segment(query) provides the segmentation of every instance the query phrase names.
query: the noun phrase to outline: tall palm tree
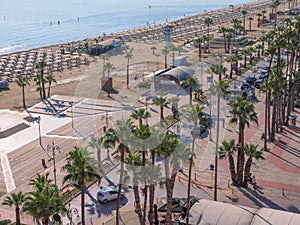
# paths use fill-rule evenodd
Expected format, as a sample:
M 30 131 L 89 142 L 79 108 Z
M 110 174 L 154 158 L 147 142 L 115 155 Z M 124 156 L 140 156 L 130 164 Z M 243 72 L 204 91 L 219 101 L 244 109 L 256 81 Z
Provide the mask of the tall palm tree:
M 218 64 L 214 64 L 216 65 L 211 65 L 210 68 L 211 72 L 215 74 L 219 75 L 219 81 L 222 80 L 222 74 L 224 74 L 226 72 L 227 68 L 222 65 Z
M 132 178 L 133 188 L 135 203 L 135 209 L 138 215 L 139 221 L 140 221 L 140 225 L 143 225 L 144 224 L 143 217 L 140 200 L 139 189 L 139 179 L 138 179 L 141 175 L 142 171 L 141 170 L 142 163 L 140 154 L 134 154 L 134 152 L 131 152 L 126 156 L 125 161 L 126 169 L 132 172 Z
M 255 50 L 257 51 L 257 58 L 260 59 L 262 47 L 262 44 L 258 44 L 255 46 Z
M 257 27 L 260 27 L 261 21 L 261 17 L 263 14 L 261 13 L 257 13 L 256 16 L 258 17 L 257 20 L 258 24 L 257 22 Z M 264 20 L 263 19 L 263 21 L 264 21 Z
M 276 29 L 277 23 L 277 11 L 278 7 L 281 3 L 280 0 L 274 0 L 272 6 L 271 6 L 273 10 L 274 8 L 275 17 L 275 21 L 274 26 Z
M 48 98 L 50 98 L 50 91 L 51 85 L 53 82 L 56 83 L 57 83 L 57 82 L 54 75 L 52 74 L 48 74 L 45 78 L 48 83 Z
M 263 155 L 264 155 L 264 152 L 262 150 L 258 150 L 258 145 L 257 145 L 250 143 L 251 144 L 246 144 L 244 147 L 245 153 L 248 157 L 248 158 L 245 165 L 244 180 L 244 185 L 248 184 L 247 183 L 247 180 L 251 173 L 251 167 L 253 159 L 258 160 L 262 159 L 263 160 L 265 159 Z
M 223 98 L 228 94 L 228 90 L 229 86 L 228 85 L 224 80 L 220 80 L 217 82 L 215 81 L 210 87 L 208 91 L 209 96 L 217 96 L 217 133 L 216 140 L 215 159 L 215 173 L 214 192 L 214 200 L 217 201 L 217 184 L 218 166 L 218 160 L 219 140 L 219 134 L 220 106 L 220 102 L 221 98 Z
M 126 50 L 124 56 L 127 60 L 127 89 L 129 89 L 129 66 L 130 60 L 133 56 L 132 51 L 130 51 Z
M 131 117 L 139 121 L 139 125 L 142 125 L 143 123 L 143 119 L 146 119 L 152 116 L 151 115 L 148 111 L 147 112 L 145 108 L 141 108 L 136 110 L 131 114 L 130 118 Z
M 245 28 L 245 19 L 246 15 L 248 12 L 246 10 L 242 10 L 241 12 L 243 16 L 243 35 L 247 34 L 246 33 Z
M 164 118 L 164 110 L 165 106 L 167 109 L 169 106 L 169 101 L 165 98 L 161 96 L 159 97 L 158 97 L 152 102 L 156 105 L 160 107 L 160 115 L 161 123 L 163 122 Z
M 21 193 L 23 192 L 19 192 L 17 193 L 11 193 L 11 195 L 6 197 L 2 203 L 2 205 L 6 205 L 10 207 L 14 206 L 15 207 L 16 221 L 16 225 L 21 225 L 20 215 L 20 211 L 23 204 L 25 203 L 26 199 L 26 194 Z
M 179 45 L 175 47 L 177 47 L 178 54 L 181 55 L 181 53 L 183 50 L 183 45 Z
M 121 194 L 123 182 L 125 153 L 129 151 L 129 143 L 131 143 L 132 127 L 132 123 L 129 118 L 128 120 L 124 121 L 125 120 L 117 120 L 114 127 L 109 129 L 108 130 L 105 135 L 105 142 L 111 145 L 112 146 L 116 146 L 114 145 L 118 144 L 117 151 L 120 152 L 120 166 L 121 164 L 120 171 L 119 180 L 118 191 L 118 195 L 116 207 L 116 225 L 119 225 L 120 213 Z
M 189 223 L 189 215 L 190 203 L 189 198 L 190 200 L 191 184 L 191 178 L 193 162 L 195 145 L 196 135 L 198 134 L 197 130 L 197 126 L 199 122 L 200 118 L 199 118 L 202 113 L 203 107 L 201 107 L 198 105 L 190 105 L 192 104 L 185 106 L 185 109 L 183 115 L 182 114 L 183 119 L 187 120 L 188 122 L 192 122 L 194 127 L 193 128 L 193 133 L 192 131 L 193 137 L 191 154 L 189 160 L 188 180 L 187 200 L 187 211 L 186 224 L 188 225 Z
M 168 67 L 167 58 L 170 51 L 169 47 L 164 47 L 161 52 L 165 57 L 165 69 Z
M 109 60 L 109 58 L 107 54 L 105 53 L 104 53 L 99 56 L 102 58 L 103 62 L 103 77 L 105 77 L 105 65 L 107 60 Z
M 40 99 L 43 100 L 42 93 L 41 80 L 41 76 L 42 75 L 38 74 L 34 77 L 34 82 L 36 83 L 37 87 L 36 86 L 36 91 L 38 91 L 40 96 Z
M 40 175 L 30 180 L 30 184 L 34 191 L 29 192 L 27 196 L 26 200 L 22 208 L 22 211 L 32 216 L 38 223 L 41 219 L 43 225 L 48 225 L 51 218 L 54 224 L 56 221 L 60 224 L 62 223 L 60 214 L 64 215 L 68 212 L 65 206 L 66 196 L 61 196 L 59 188 L 55 184 L 51 183 L 54 182 L 48 178 L 49 174 L 49 173 L 44 175 Z
M 36 64 L 36 68 L 37 68 L 40 75 L 41 82 L 42 94 L 42 98 L 45 99 L 46 99 L 45 85 L 44 70 L 44 69 L 47 65 L 45 61 L 40 61 Z
M 224 159 L 228 158 L 229 162 L 229 168 L 231 176 L 231 180 L 234 186 L 235 184 L 236 186 L 236 179 L 235 164 L 233 156 L 238 148 L 238 145 L 235 144 L 235 140 L 233 139 L 229 140 L 231 141 L 224 141 L 223 140 L 222 145 L 219 150 L 218 153 L 220 159 Z
M 238 124 L 239 142 L 241 146 L 238 150 L 237 169 L 237 186 L 242 186 L 243 184 L 243 174 L 245 157 L 244 154 L 244 134 L 246 126 L 249 128 L 251 122 L 256 122 L 254 123 L 258 124 L 257 114 L 255 111 L 255 106 L 247 99 L 241 96 L 236 96 L 235 100 L 231 100 L 228 104 L 230 107 L 230 111 L 229 111 L 232 116 L 231 120 L 230 118 L 230 123 L 234 124 Z
M 74 147 L 73 151 L 68 152 L 66 158 L 67 163 L 63 167 L 62 165 L 62 170 L 67 172 L 67 175 L 63 179 L 63 183 L 67 182 L 72 184 L 75 181 L 77 181 L 80 189 L 81 195 L 81 221 L 82 225 L 85 225 L 85 195 L 86 183 L 97 179 L 100 183 L 100 174 L 94 166 L 98 164 L 95 159 L 90 155 L 93 153 L 88 152 L 87 147 Z
M 103 172 L 102 169 L 101 151 L 102 145 L 103 147 L 103 137 L 93 137 L 89 143 L 89 146 L 96 150 L 97 152 L 97 156 L 98 170 L 99 172 Z
M 198 45 L 198 53 L 199 61 L 201 61 L 202 55 L 202 47 L 201 45 L 207 40 L 206 36 L 201 36 L 203 37 L 200 37 L 196 39 L 195 40 L 195 41 Z
M 184 85 L 189 87 L 190 103 L 191 105 L 192 103 L 192 98 L 193 88 L 197 83 L 196 79 L 193 77 L 190 76 L 188 77 L 183 81 Z
M 210 37 L 209 33 L 210 29 L 209 31 L 210 25 L 214 24 L 213 23 L 213 19 L 209 17 L 207 17 L 206 19 L 205 17 L 204 23 L 207 27 L 207 31 L 208 43 L 208 51 L 210 54 L 210 41 L 209 43 Z
M 25 94 L 25 86 L 30 85 L 30 84 L 26 76 L 24 75 L 19 77 L 18 77 L 16 81 L 17 84 L 20 88 L 21 86 L 22 92 L 22 98 L 23 104 L 23 108 L 26 109 Z
M 175 45 L 171 45 L 169 48 L 169 49 L 172 53 L 172 65 L 174 68 L 175 64 L 175 51 L 177 51 L 177 47 Z
M 104 70 L 106 71 L 107 69 L 107 74 L 109 78 L 110 75 L 110 71 L 115 69 L 115 68 L 111 62 L 106 62 L 104 66 Z
M 228 29 L 223 26 L 221 26 L 218 31 L 218 33 L 221 33 L 223 37 L 224 44 L 224 48 L 225 54 L 227 52 L 226 41 L 226 34 L 228 30 Z
M 249 17 L 248 19 L 249 23 L 249 30 L 251 33 L 252 29 L 252 25 L 251 27 L 252 23 L 252 21 L 255 19 L 253 17 Z
M 224 60 L 229 63 L 230 63 L 230 74 L 229 75 L 230 79 L 232 79 L 233 69 L 233 63 L 237 62 L 236 61 L 236 56 L 235 55 L 231 55 Z

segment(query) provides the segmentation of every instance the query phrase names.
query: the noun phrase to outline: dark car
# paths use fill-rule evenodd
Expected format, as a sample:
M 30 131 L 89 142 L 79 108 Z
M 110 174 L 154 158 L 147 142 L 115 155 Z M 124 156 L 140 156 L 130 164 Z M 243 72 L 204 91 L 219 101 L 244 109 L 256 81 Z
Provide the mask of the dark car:
M 247 89 L 251 86 L 247 83 L 243 83 L 241 87 L 241 90 Z
M 206 131 L 207 127 L 203 125 L 201 125 L 197 126 L 197 127 L 192 129 L 191 132 L 192 136 L 193 135 L 195 134 L 196 138 L 198 136 L 200 136 Z
M 261 74 L 256 82 L 260 79 L 265 80 L 263 79 L 267 78 L 267 74 Z
M 253 85 L 255 83 L 256 79 L 254 76 L 250 76 L 246 78 L 246 83 L 247 83 L 251 85 Z
M 260 87 L 263 81 L 263 79 L 257 79 L 256 84 L 255 82 L 255 87 L 257 88 L 261 88 Z

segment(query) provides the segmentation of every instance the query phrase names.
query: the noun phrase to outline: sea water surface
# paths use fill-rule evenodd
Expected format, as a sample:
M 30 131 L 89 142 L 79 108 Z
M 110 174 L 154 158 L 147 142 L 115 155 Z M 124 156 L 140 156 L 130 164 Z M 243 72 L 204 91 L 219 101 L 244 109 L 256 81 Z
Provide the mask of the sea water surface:
M 39 47 L 62 43 L 101 35 L 104 33 L 108 34 L 145 26 L 157 24 L 204 12 L 233 5 L 245 4 L 256 0 L 195 0 L 131 0 L 127 1 L 123 0 L 0 0 L 0 55 L 29 49 Z

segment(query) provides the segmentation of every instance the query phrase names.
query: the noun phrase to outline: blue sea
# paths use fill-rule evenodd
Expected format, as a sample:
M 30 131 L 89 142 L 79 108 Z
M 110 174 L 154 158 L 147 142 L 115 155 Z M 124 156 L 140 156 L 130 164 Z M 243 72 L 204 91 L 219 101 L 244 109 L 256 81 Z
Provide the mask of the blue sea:
M 104 1 L 96 0 L 0 0 L 0 55 L 15 52 L 77 40 L 98 36 L 104 33 L 108 34 L 122 31 L 161 23 L 204 12 L 226 7 L 230 5 L 246 4 L 255 0 L 212 0 L 208 1 L 200 0 L 134 0 L 127 1 L 123 0 L 108 0 Z

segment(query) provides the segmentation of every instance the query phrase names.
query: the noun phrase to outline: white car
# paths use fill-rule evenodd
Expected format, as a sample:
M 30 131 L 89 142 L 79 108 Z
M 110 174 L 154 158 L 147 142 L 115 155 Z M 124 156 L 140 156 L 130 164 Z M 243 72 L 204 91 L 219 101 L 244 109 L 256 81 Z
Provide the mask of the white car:
M 105 188 L 100 189 L 97 194 L 97 200 L 102 203 L 106 203 L 107 201 L 114 200 L 118 198 L 118 189 L 113 188 L 109 187 L 105 187 Z M 121 192 L 121 199 L 125 194 L 125 193 L 122 189 Z

